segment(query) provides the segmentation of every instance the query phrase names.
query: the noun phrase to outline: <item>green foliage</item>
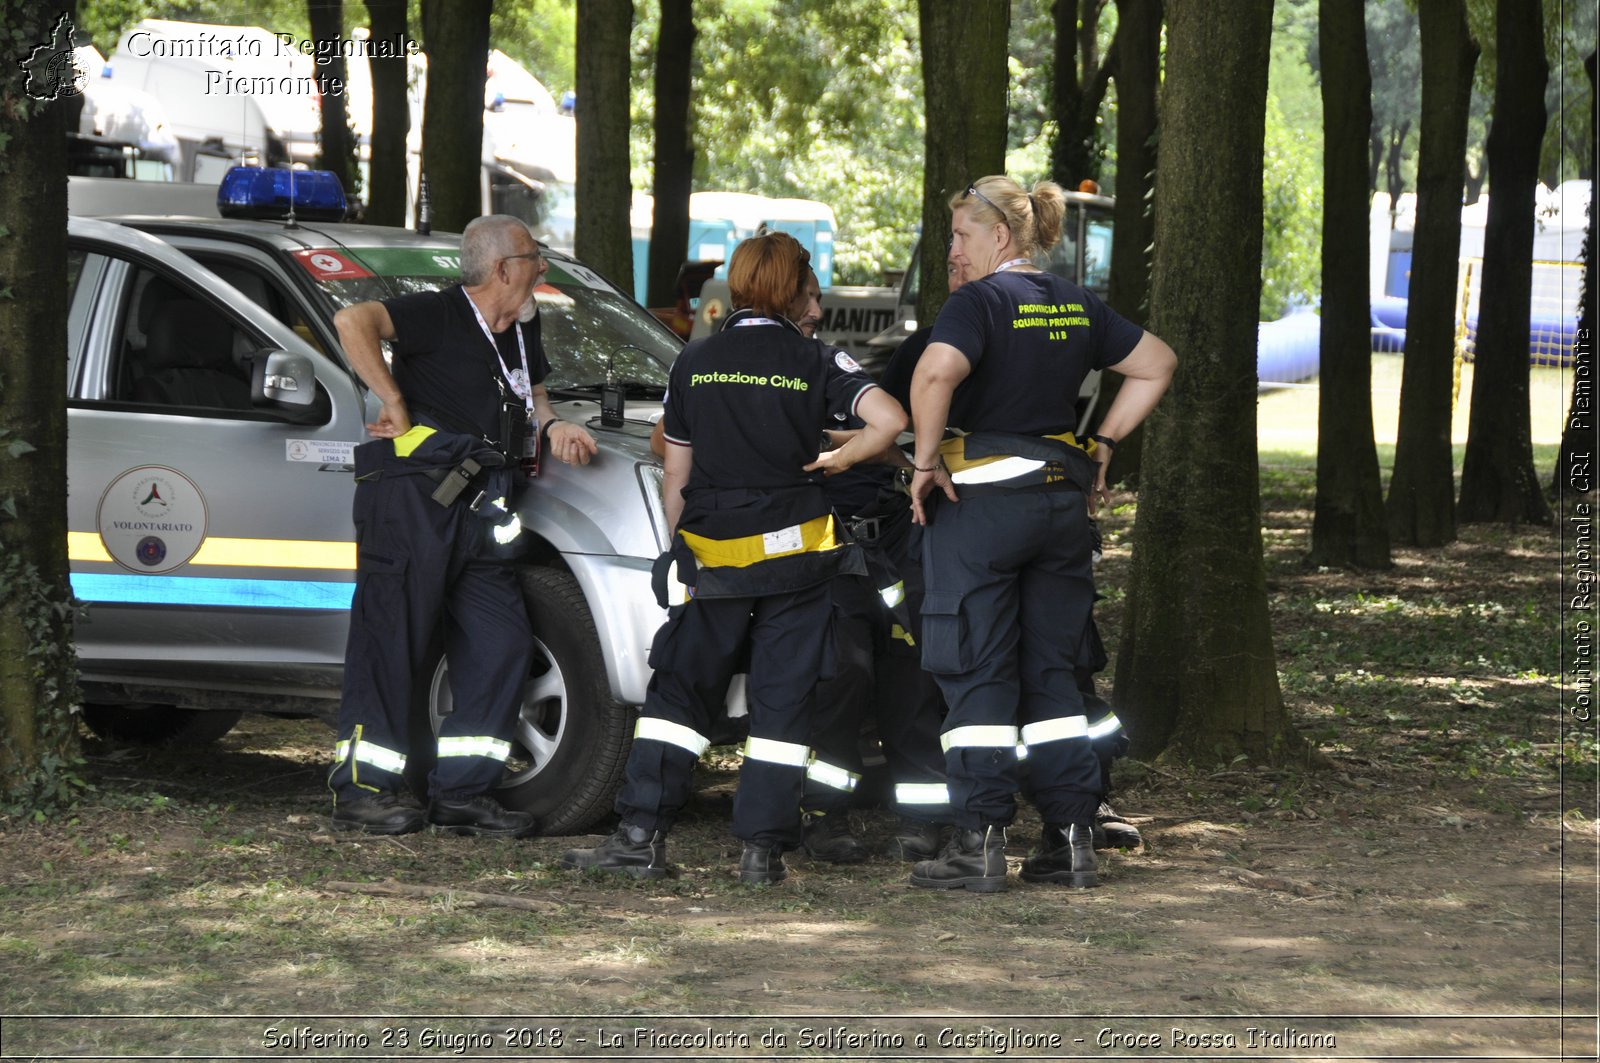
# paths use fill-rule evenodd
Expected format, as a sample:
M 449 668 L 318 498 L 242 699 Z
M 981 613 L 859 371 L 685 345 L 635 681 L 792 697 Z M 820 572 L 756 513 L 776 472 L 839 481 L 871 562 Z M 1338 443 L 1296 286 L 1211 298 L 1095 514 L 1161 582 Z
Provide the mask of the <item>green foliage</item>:
M 1320 286 L 1322 203 L 1322 122 L 1320 94 L 1306 57 L 1315 26 L 1295 17 L 1303 12 L 1291 4 L 1275 25 L 1265 125 L 1263 180 L 1264 231 L 1260 319 L 1276 320 L 1295 303 L 1310 303 Z
M 109 57 L 122 34 L 143 19 L 152 18 L 224 25 L 259 26 L 273 32 L 291 33 L 301 38 L 309 36 L 309 21 L 305 0 L 260 0 L 248 3 L 236 0 L 84 0 L 78 0 L 75 22 L 80 31 L 87 33 L 100 51 Z M 360 0 L 346 0 L 344 14 L 346 26 L 366 24 L 365 9 Z
M 571 0 L 511 0 L 496 4 L 491 15 L 491 42 L 530 71 L 559 99 L 562 93 L 575 88 L 576 12 Z M 635 1 L 635 19 L 641 18 L 645 8 L 656 6 Z
M 73 643 L 62 634 L 70 630 L 75 606 L 67 589 L 43 578 L 33 564 L 12 553 L 0 560 L 0 599 L 18 611 L 29 645 L 27 657 L 35 692 L 33 749 L 37 752 L 30 757 L 21 754 L 9 729 L 1 735 L 0 763 L 12 766 L 0 795 L 0 813 L 11 815 L 33 813 L 36 817 L 71 806 L 86 785 L 78 773 L 84 763 L 75 747 L 78 694 Z

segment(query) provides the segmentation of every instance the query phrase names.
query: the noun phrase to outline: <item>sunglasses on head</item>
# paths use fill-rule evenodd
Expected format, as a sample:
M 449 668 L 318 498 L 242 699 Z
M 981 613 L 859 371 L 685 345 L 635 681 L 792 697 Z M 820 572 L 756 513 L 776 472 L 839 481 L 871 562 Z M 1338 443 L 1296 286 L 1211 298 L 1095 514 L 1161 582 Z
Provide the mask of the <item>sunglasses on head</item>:
M 973 185 L 969 185 L 963 194 L 963 199 L 974 196 L 1005 218 L 1005 212 Z

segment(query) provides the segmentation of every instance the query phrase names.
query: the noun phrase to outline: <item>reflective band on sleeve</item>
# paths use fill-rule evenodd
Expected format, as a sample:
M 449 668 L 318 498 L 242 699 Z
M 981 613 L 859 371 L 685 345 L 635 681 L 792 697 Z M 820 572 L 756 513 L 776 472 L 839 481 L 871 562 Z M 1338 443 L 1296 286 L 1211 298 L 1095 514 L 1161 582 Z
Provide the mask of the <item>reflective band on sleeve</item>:
M 1018 730 L 1014 727 L 1002 725 L 970 725 L 953 728 L 941 736 L 941 747 L 946 752 L 955 748 L 1001 748 L 1014 747 L 1018 741 Z
M 950 802 L 946 784 L 920 783 L 898 783 L 893 790 L 896 803 L 902 805 L 945 805 Z
M 807 766 L 810 758 L 809 746 L 752 736 L 747 739 L 743 751 L 744 755 L 749 759 L 782 765 L 803 768 Z
M 892 609 L 906 600 L 904 580 L 900 580 L 888 587 L 880 589 L 880 594 L 886 606 Z
M 438 738 L 437 756 L 441 757 L 474 756 L 485 757 L 503 762 L 509 759 L 511 748 L 509 742 L 485 736 L 450 736 Z
M 647 739 L 678 747 L 688 751 L 697 757 L 703 753 L 710 745 L 709 740 L 689 727 L 656 717 L 641 716 L 637 723 L 634 736 L 636 740 Z
M 349 757 L 352 746 L 355 750 L 355 760 L 369 764 L 381 770 L 398 774 L 404 771 L 406 759 L 404 755 L 367 741 L 358 740 L 342 740 L 336 744 L 336 761 L 343 762 Z
M 1122 726 L 1117 716 L 1111 713 L 1088 727 L 1087 734 L 1090 739 L 1097 739 L 1112 734 Z
M 1021 728 L 1021 741 L 1028 746 L 1037 746 L 1047 742 L 1087 737 L 1087 719 L 1081 715 L 1077 715 L 1034 722 Z
M 813 759 L 806 767 L 806 778 L 828 787 L 846 792 L 854 792 L 860 779 L 860 775 L 824 761 Z

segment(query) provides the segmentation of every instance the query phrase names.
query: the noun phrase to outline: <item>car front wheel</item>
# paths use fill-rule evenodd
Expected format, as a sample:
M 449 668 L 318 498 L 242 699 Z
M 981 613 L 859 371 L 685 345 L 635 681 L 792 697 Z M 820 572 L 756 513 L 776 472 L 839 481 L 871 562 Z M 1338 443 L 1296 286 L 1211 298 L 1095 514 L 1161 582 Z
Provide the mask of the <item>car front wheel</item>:
M 541 834 L 578 834 L 609 814 L 621 782 L 636 715 L 632 707 L 612 697 L 595 626 L 579 585 L 569 573 L 543 566 L 519 569 L 521 588 L 533 629 L 533 656 L 512 741 L 513 752 L 494 794 L 507 807 L 533 813 L 539 818 Z M 425 793 L 437 735 L 443 720 L 454 711 L 448 663 L 440 649 L 432 654 L 417 686 L 412 713 L 413 733 L 407 765 L 408 780 L 416 793 Z

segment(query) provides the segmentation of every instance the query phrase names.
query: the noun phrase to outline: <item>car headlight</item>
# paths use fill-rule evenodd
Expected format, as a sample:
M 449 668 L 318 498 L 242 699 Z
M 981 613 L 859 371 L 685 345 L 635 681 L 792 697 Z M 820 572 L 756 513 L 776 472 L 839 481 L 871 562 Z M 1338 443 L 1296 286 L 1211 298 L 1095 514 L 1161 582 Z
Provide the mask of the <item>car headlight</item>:
M 635 468 L 648 513 L 649 512 L 659 549 L 664 552 L 670 546 L 670 537 L 663 499 L 665 474 L 662 466 L 649 462 L 638 462 Z

